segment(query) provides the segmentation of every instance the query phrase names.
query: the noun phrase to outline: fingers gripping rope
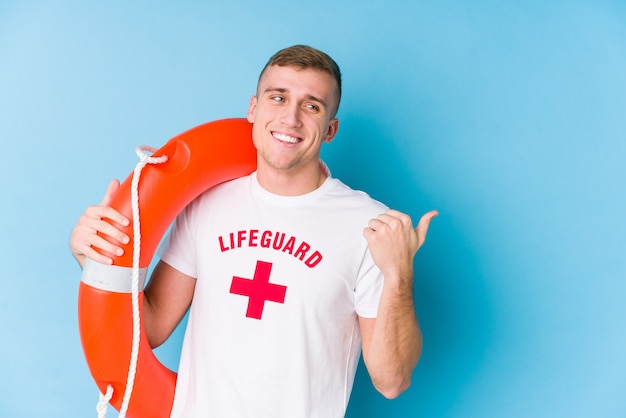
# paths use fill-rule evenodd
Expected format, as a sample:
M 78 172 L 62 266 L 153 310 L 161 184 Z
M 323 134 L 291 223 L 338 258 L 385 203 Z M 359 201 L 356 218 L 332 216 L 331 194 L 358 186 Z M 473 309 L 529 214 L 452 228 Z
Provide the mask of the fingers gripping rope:
M 131 296 L 132 302 L 133 326 L 133 332 L 131 356 L 125 391 L 123 400 L 119 414 L 119 418 L 125 418 L 128 408 L 133 388 L 139 351 L 140 331 L 140 323 L 139 302 L 138 298 L 139 290 L 139 271 L 141 240 L 140 227 L 139 204 L 138 188 L 141 172 L 147 164 L 160 164 L 167 161 L 167 156 L 154 157 L 148 156 L 147 151 L 152 153 L 156 150 L 147 146 L 136 147 L 136 152 L 140 160 L 135 167 L 131 183 L 131 199 L 133 223 L 133 232 L 134 238 L 133 245 L 132 278 L 132 292 Z M 100 400 L 96 408 L 98 412 L 98 418 L 106 418 L 106 413 L 107 405 L 113 394 L 113 388 L 109 384 L 105 395 L 100 394 Z

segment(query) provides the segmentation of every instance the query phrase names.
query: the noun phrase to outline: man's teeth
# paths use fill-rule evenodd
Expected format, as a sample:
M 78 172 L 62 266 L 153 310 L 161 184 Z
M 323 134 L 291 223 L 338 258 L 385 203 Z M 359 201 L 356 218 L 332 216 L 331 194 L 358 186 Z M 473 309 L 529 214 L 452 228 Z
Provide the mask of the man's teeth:
M 275 138 L 281 141 L 286 142 L 293 144 L 297 143 L 298 142 L 298 138 L 290 136 L 280 133 L 274 132 L 273 135 Z

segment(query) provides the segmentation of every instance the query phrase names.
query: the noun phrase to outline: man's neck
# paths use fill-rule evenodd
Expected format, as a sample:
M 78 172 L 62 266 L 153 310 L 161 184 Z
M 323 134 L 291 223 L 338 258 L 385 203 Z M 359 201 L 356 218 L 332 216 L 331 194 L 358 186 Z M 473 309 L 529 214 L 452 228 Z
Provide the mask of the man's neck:
M 300 196 L 311 192 L 319 188 L 324 182 L 328 176 L 317 165 L 309 168 L 296 170 L 292 169 L 275 169 L 267 166 L 259 165 L 257 168 L 257 179 L 261 187 L 271 193 L 283 196 Z

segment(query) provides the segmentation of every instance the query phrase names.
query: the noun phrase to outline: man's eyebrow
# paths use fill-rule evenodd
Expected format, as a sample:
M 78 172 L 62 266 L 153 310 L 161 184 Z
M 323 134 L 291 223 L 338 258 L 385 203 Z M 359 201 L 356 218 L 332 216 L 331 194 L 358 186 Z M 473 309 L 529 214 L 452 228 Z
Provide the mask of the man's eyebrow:
M 271 87 L 267 87 L 263 92 L 263 93 L 267 93 L 274 92 L 283 93 L 288 92 L 288 89 L 284 88 L 276 87 L 269 86 Z

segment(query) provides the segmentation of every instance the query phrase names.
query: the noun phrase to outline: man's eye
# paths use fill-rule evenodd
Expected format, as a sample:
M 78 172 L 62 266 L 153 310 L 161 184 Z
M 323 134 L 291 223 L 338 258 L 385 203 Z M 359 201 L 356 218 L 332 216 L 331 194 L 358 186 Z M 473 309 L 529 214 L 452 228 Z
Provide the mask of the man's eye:
M 319 106 L 318 106 L 314 104 L 310 103 L 311 104 L 307 104 L 307 108 L 308 108 L 315 111 L 319 111 Z
M 270 98 L 273 99 L 271 100 L 278 102 L 284 102 L 284 98 L 280 96 L 274 96 Z

